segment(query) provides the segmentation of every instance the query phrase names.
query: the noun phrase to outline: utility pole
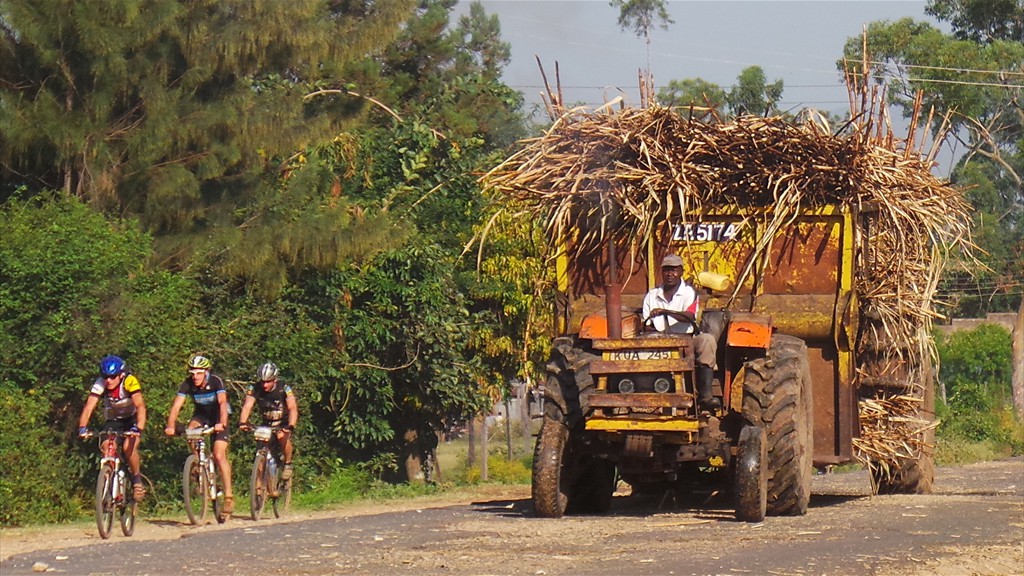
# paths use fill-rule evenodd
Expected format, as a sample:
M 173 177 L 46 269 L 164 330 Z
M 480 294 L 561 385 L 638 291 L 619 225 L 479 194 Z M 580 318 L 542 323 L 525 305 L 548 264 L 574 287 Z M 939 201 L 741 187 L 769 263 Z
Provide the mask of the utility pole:
M 1024 420 L 1024 294 L 1022 297 L 1012 335 L 1012 394 L 1014 407 L 1019 417 Z

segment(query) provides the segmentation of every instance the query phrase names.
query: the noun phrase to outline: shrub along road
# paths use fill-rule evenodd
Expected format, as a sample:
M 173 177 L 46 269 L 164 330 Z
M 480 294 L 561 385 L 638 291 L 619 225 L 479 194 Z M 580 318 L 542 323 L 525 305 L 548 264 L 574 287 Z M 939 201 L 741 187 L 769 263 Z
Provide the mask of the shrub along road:
M 224 526 L 187 527 L 176 523 L 140 522 L 138 535 L 130 539 L 115 535 L 106 543 L 78 528 L 78 539 L 47 538 L 45 530 L 2 532 L 0 572 L 6 576 L 42 570 L 73 574 L 105 573 L 174 574 L 202 572 L 224 574 L 543 574 L 639 575 L 688 574 L 816 574 L 842 575 L 909 574 L 913 575 L 1020 574 L 1024 563 L 1024 459 L 1015 459 L 937 470 L 936 494 L 928 496 L 870 496 L 864 472 L 815 476 L 811 506 L 806 517 L 772 517 L 757 525 L 735 522 L 729 509 L 716 496 L 703 503 L 682 503 L 635 496 L 615 498 L 611 515 L 577 516 L 556 520 L 532 518 L 527 487 L 491 487 L 482 492 L 454 494 L 422 500 L 346 509 L 284 520 L 234 519 Z M 26 550 L 28 541 L 42 538 L 50 544 L 11 556 L 8 548 Z

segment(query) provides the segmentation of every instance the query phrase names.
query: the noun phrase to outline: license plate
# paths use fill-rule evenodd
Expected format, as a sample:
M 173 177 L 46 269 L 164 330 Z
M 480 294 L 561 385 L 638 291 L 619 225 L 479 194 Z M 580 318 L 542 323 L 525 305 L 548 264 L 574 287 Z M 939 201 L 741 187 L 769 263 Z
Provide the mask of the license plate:
M 609 360 L 617 361 L 628 360 L 648 360 L 667 359 L 672 357 L 672 352 L 669 350 L 629 350 L 627 351 L 613 351 L 609 353 Z

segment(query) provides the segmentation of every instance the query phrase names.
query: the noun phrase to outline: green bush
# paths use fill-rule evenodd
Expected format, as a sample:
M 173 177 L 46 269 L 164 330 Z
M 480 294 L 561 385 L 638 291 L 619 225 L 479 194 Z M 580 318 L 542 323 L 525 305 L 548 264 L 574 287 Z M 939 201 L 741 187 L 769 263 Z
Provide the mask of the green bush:
M 46 399 L 37 394 L 20 392 L 10 382 L 0 381 L 0 430 L 5 431 L 0 436 L 0 503 L 0 525 L 9 526 L 69 520 L 78 516 L 79 506 L 76 496 L 80 495 L 75 485 L 76 474 L 70 474 L 59 464 L 68 462 L 68 447 L 59 442 L 59 438 L 37 432 L 49 429 L 53 423 L 48 420 L 49 405 Z
M 946 463 L 970 462 L 994 457 L 1024 454 L 1024 424 L 1013 412 L 1011 383 L 1012 369 L 1011 333 L 996 324 L 982 324 L 976 329 L 935 336 L 940 359 L 939 381 L 946 391 L 946 401 L 937 403 L 936 412 L 941 424 L 938 430 L 939 442 L 936 453 L 937 460 Z

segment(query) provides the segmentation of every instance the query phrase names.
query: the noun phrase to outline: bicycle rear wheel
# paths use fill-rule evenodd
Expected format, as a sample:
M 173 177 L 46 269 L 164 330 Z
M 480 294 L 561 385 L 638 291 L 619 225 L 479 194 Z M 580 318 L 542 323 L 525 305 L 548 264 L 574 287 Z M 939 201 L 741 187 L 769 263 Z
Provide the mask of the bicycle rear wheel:
M 119 508 L 121 530 L 124 536 L 132 536 L 134 531 L 137 509 L 137 503 L 134 498 L 131 482 L 129 476 L 125 475 L 120 479 L 121 483 L 121 493 L 123 501 Z
M 95 512 L 98 531 L 101 538 L 106 539 L 110 537 L 114 514 L 113 489 L 113 485 L 116 480 L 113 468 L 108 465 L 104 465 L 99 471 L 96 484 L 95 503 Z
M 202 469 L 199 460 L 194 453 L 187 457 L 183 469 L 183 495 L 186 513 L 191 523 L 197 525 L 204 521 L 207 511 L 208 489 L 206 474 Z
M 258 521 L 262 515 L 265 507 L 268 494 L 268 485 L 266 481 L 266 476 L 267 472 L 266 461 L 267 456 L 265 452 L 261 450 L 256 455 L 252 469 L 249 495 L 251 516 L 254 521 Z

